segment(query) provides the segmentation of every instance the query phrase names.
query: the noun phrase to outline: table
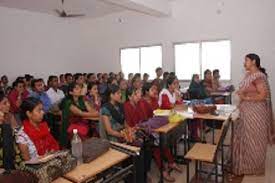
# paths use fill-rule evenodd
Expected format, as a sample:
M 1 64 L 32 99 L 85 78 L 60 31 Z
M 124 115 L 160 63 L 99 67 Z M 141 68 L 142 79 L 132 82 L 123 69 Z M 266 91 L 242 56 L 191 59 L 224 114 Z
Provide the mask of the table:
M 82 183 L 91 181 L 95 179 L 98 174 L 112 167 L 113 166 L 118 164 L 130 157 L 129 155 L 121 152 L 117 150 L 110 148 L 110 150 L 99 157 L 93 161 L 89 163 L 78 166 L 76 168 L 65 175 L 63 176 L 67 179 L 77 183 Z
M 138 155 L 141 149 L 140 148 L 140 147 L 133 146 L 129 145 L 116 142 L 111 141 L 110 144 L 111 142 L 111 146 L 112 144 L 114 148 L 114 146 L 117 147 L 124 149 L 124 150 L 133 152 L 137 154 Z
M 232 104 L 232 93 L 230 92 L 224 92 L 218 91 L 216 92 L 211 92 L 211 94 L 210 94 L 213 99 L 216 97 L 225 97 L 225 103 L 228 104 Z
M 160 183 L 163 183 L 163 174 L 162 174 L 164 166 L 163 165 L 163 161 L 164 157 L 162 149 L 164 146 L 164 144 L 172 144 L 167 141 L 172 141 L 181 137 L 184 132 L 186 132 L 187 128 L 186 127 L 187 125 L 186 120 L 175 123 L 169 123 L 153 131 L 159 134 L 159 144 L 161 160 L 160 177 Z M 187 139 L 188 138 L 185 138 L 185 144 Z
M 230 105 L 215 105 L 217 106 L 217 110 L 221 112 L 219 115 L 207 114 L 200 114 L 194 113 L 190 107 L 189 106 L 188 110 L 184 110 L 183 107 L 177 106 L 175 109 L 176 113 L 184 116 L 187 120 L 177 123 L 169 123 L 153 131 L 159 134 L 159 139 L 160 143 L 159 145 L 161 152 L 161 159 L 160 178 L 160 182 L 162 183 L 163 181 L 163 177 L 162 173 L 163 169 L 163 157 L 162 148 L 167 138 L 165 138 L 176 129 L 180 129 L 184 124 L 184 126 L 182 129 L 186 131 L 186 134 L 184 140 L 186 146 L 187 143 L 187 147 L 189 146 L 187 137 L 188 135 L 188 127 L 187 129 L 188 123 L 188 119 L 198 119 L 210 120 L 225 121 L 229 119 L 231 114 L 235 109 L 236 111 L 236 106 Z M 213 132 L 213 140 L 214 142 L 214 137 L 215 135 Z M 224 112 L 221 111 L 224 110 Z

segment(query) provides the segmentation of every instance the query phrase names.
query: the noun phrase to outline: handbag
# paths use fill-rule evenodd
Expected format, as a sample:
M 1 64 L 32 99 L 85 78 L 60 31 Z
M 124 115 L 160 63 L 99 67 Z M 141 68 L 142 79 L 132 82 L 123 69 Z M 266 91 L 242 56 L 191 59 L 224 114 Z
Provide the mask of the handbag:
M 44 163 L 32 164 L 26 164 L 23 170 L 30 173 L 34 174 L 39 179 L 39 183 L 49 183 L 61 176 L 62 176 L 67 173 L 73 169 L 77 166 L 77 159 L 70 154 L 70 151 L 67 150 L 65 151 L 58 152 L 58 154 L 55 158 L 48 161 Z
M 88 163 L 92 161 L 103 154 L 109 150 L 110 146 L 110 142 L 108 140 L 101 138 L 97 138 L 93 137 L 84 141 L 82 147 L 83 145 L 83 151 L 82 155 L 83 161 L 84 163 Z

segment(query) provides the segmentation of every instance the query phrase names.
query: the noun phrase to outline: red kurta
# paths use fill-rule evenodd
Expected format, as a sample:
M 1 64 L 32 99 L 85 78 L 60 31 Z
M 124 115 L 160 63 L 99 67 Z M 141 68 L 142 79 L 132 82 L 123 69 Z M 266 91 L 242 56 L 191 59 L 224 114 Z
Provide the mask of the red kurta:
M 25 132 L 30 138 L 34 144 L 37 150 L 38 154 L 38 155 L 42 156 L 51 151 L 56 151 L 60 149 L 58 144 L 51 134 L 50 133 L 49 128 L 46 122 L 42 122 L 39 124 L 37 129 L 33 124 L 31 124 L 29 120 L 25 120 L 23 123 L 24 130 Z
M 158 103 L 158 99 L 156 98 L 152 98 L 151 97 L 150 102 L 144 99 L 141 99 L 140 103 L 139 101 L 139 106 L 142 111 L 143 109 L 144 115 L 145 113 L 145 118 L 148 119 L 153 117 L 153 111 L 159 108 Z
M 128 101 L 124 103 L 124 111 L 126 123 L 131 127 L 133 127 L 140 123 L 140 122 L 144 121 L 146 117 L 143 111 L 140 107 L 140 103 L 135 106 L 130 103 L 130 101 Z
M 177 101 L 174 103 L 172 103 L 169 99 L 168 95 L 164 94 L 163 94 L 159 97 L 161 97 L 161 104 L 160 108 L 163 109 L 171 109 L 173 108 L 175 104 L 182 104 L 182 103 L 181 101 Z

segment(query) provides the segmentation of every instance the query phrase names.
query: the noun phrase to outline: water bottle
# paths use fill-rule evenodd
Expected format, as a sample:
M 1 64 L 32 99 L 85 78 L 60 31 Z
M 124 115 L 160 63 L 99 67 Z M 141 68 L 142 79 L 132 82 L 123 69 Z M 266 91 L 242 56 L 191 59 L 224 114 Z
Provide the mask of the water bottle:
M 82 163 L 82 143 L 81 139 L 78 135 L 78 133 L 77 129 L 73 129 L 73 137 L 71 143 L 71 145 L 72 155 L 77 158 L 77 165 L 83 164 Z

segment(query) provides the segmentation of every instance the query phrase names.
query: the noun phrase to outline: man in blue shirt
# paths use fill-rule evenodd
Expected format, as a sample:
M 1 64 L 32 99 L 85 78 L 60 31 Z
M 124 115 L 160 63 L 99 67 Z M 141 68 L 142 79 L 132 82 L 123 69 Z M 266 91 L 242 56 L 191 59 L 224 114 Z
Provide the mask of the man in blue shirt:
M 51 103 L 50 99 L 46 93 L 45 91 L 45 87 L 43 79 L 39 78 L 41 79 L 34 79 L 31 84 L 32 90 L 29 95 L 30 97 L 34 97 L 38 99 L 42 102 L 44 112 L 47 113 L 49 112 L 49 108 L 50 109 L 52 104 Z

